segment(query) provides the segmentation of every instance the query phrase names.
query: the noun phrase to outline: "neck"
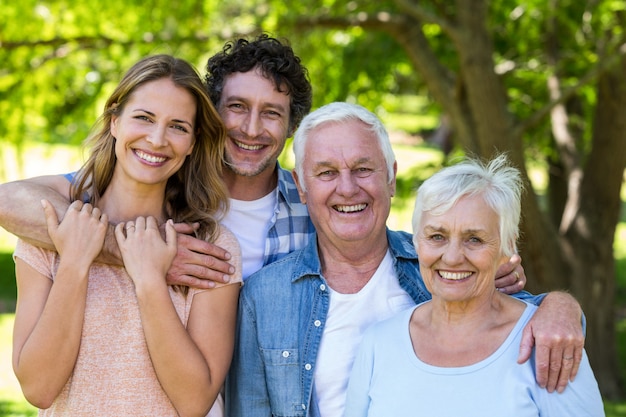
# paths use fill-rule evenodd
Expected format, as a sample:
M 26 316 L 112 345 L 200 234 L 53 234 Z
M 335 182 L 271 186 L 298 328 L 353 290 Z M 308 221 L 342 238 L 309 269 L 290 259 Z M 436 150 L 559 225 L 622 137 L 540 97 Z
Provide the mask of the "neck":
M 140 216 L 146 217 L 150 216 L 155 217 L 160 224 L 168 219 L 164 210 L 165 186 L 143 186 L 123 185 L 113 180 L 98 203 L 98 207 L 109 216 L 109 221 L 114 224 L 135 219 Z
M 268 170 L 253 176 L 248 176 L 238 175 L 227 167 L 225 167 L 223 173 L 223 179 L 228 189 L 231 198 L 244 201 L 251 201 L 259 199 L 267 195 L 276 188 L 278 181 L 278 174 L 276 169 Z
M 377 240 L 382 243 L 380 243 L 375 246 L 370 246 L 364 245 L 360 242 L 351 242 L 343 246 L 318 243 L 322 273 L 328 284 L 332 289 L 340 293 L 356 293 L 362 289 L 369 281 L 379 267 L 388 250 L 388 246 L 386 238 Z

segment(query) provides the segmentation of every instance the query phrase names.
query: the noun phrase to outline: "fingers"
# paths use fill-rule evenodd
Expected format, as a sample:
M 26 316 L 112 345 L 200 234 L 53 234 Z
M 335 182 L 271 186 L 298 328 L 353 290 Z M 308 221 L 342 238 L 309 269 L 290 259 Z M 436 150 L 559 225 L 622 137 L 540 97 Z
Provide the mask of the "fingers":
M 46 200 L 40 200 L 43 208 L 46 221 L 49 230 L 55 230 L 58 226 L 59 222 L 58 217 L 56 211 L 52 205 Z
M 180 245 L 192 251 L 209 256 L 216 260 L 223 261 L 227 261 L 231 259 L 231 254 L 219 246 L 194 237 L 180 232 L 178 228 L 175 229 L 178 231 L 178 241 Z M 235 272 L 233 267 L 232 271 L 228 272 L 228 268 L 224 270 L 219 268 L 220 271 L 231 274 Z M 227 262 L 223 262 L 222 266 L 229 265 Z M 220 265 L 215 265 L 207 264 L 208 267 Z
M 175 230 L 173 221 L 170 218 L 166 223 L 165 229 L 166 233 L 166 242 L 169 247 L 176 247 L 177 245 L 177 237 L 176 239 L 177 234 L 176 230 Z
M 180 285 L 187 286 L 199 289 L 211 289 L 215 287 L 217 280 L 214 281 L 206 279 L 201 279 L 193 276 L 185 275 L 177 275 L 171 267 L 166 276 L 166 280 L 169 285 Z
M 519 354 L 518 356 L 517 363 L 521 364 L 525 362 L 530 358 L 532 351 L 534 343 L 534 338 L 532 332 L 532 328 L 529 326 L 525 326 L 522 333 L 522 337 Z
M 176 223 L 175 222 L 174 227 L 177 232 L 177 233 L 186 234 L 193 234 L 199 227 L 199 223 L 187 224 L 189 223 Z

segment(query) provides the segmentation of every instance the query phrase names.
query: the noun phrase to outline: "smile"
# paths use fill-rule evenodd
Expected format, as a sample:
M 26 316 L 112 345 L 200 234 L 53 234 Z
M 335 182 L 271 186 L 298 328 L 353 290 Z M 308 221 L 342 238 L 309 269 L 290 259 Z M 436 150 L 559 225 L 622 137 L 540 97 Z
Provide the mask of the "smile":
M 464 279 L 472 275 L 472 272 L 450 272 L 439 270 L 439 275 L 443 278 L 447 280 L 451 280 L 456 281 Z
M 162 163 L 166 161 L 168 159 L 165 157 L 160 157 L 148 154 L 140 150 L 134 150 L 135 154 L 141 159 L 147 161 L 145 162 L 154 163 Z
M 336 205 L 335 204 L 334 209 L 340 212 L 347 213 L 358 212 L 364 210 L 367 206 L 367 204 L 362 203 L 364 204 L 348 205 Z
M 238 148 L 251 151 L 254 151 L 262 149 L 265 146 L 263 145 L 247 145 L 243 143 L 237 141 L 233 141 Z

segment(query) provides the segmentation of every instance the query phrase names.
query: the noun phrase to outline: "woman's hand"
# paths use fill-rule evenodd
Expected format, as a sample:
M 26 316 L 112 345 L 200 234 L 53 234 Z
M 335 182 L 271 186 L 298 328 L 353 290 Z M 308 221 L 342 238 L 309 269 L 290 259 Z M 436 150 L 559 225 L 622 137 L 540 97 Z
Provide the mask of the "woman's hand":
M 115 234 L 126 270 L 136 286 L 145 283 L 161 282 L 165 286 L 165 276 L 172 263 L 177 251 L 176 234 L 172 220 L 168 220 L 165 226 L 165 241 L 162 237 L 156 219 L 150 215 L 149 217 L 139 217 L 134 221 L 119 223 L 115 229 Z
M 89 204 L 78 201 L 71 203 L 60 224 L 54 207 L 46 200 L 42 200 L 49 235 L 61 258 L 71 259 L 75 266 L 82 265 L 88 268 L 99 254 L 102 249 L 108 225 L 108 216 L 97 208 Z

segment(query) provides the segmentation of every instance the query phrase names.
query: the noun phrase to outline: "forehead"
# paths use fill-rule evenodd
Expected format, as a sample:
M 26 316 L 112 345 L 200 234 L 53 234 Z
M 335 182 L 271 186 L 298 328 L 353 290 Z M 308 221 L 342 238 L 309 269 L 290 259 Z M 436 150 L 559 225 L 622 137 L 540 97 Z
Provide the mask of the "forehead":
M 309 133 L 306 145 L 306 160 L 315 163 L 322 161 L 329 162 L 331 161 L 336 162 L 340 161 L 349 162 L 361 160 L 369 160 L 384 163 L 384 157 L 377 137 L 368 125 L 359 120 L 348 120 L 339 122 L 326 122 L 313 128 Z
M 422 227 L 430 227 L 451 230 L 458 230 L 465 231 L 469 230 L 476 231 L 480 230 L 498 233 L 499 225 L 499 216 L 487 203 L 481 195 L 473 195 L 471 196 L 463 196 L 448 210 L 440 214 L 434 214 L 430 211 L 424 211 L 422 219 Z
M 196 111 L 196 100 L 192 93 L 185 88 L 177 85 L 169 78 L 162 78 L 144 83 L 135 88 L 128 97 L 128 103 L 126 107 L 131 106 L 140 106 L 145 110 L 159 111 L 170 113 L 189 113 L 193 116 Z
M 269 79 L 263 75 L 260 69 L 253 69 L 247 72 L 236 72 L 229 75 L 225 78 L 222 94 L 222 100 L 228 100 L 234 98 L 252 102 L 265 103 L 282 106 L 288 109 L 290 102 L 290 96 L 284 92 L 278 91 L 273 80 Z

